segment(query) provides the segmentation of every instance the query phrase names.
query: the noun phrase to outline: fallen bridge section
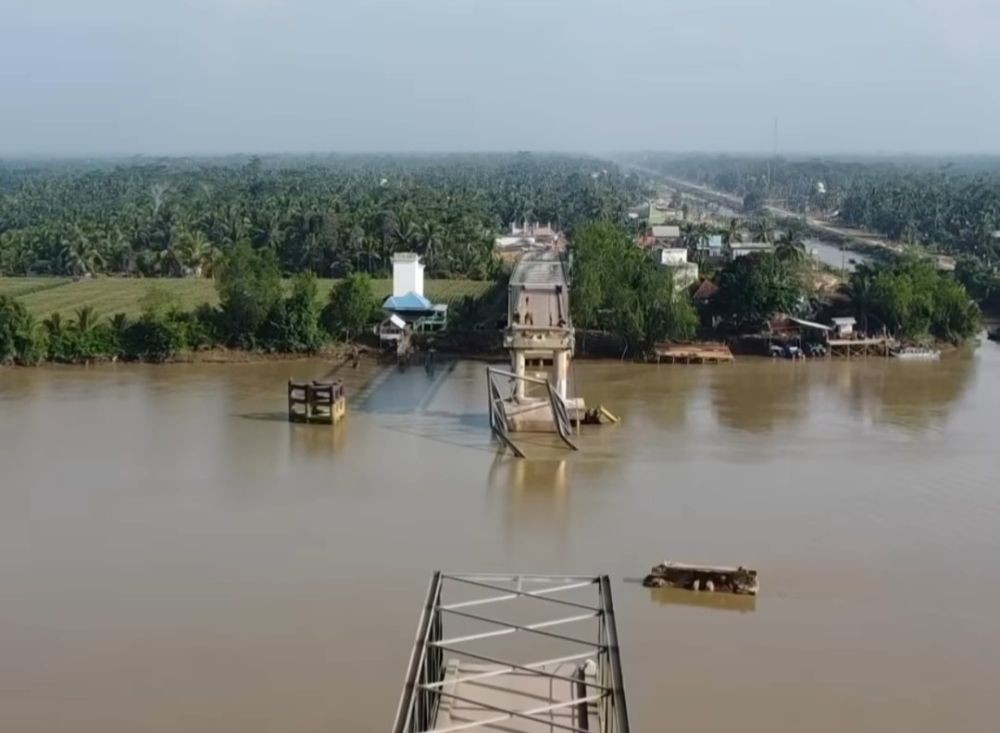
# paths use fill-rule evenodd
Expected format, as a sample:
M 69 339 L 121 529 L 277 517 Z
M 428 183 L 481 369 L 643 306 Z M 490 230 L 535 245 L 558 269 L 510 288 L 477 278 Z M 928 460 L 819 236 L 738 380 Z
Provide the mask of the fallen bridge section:
M 460 731 L 504 731 L 508 733 L 628 733 L 629 727 L 610 585 L 607 576 L 573 576 L 557 577 L 530 575 L 450 574 L 436 572 L 432 576 L 392 733 L 450 733 Z

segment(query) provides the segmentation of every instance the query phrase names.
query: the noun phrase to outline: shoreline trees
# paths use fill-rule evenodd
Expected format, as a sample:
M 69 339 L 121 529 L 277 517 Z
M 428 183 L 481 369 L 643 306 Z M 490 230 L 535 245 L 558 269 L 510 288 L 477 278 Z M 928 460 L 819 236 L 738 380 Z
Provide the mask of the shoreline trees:
M 620 229 L 607 222 L 598 222 L 585 227 L 577 233 L 573 243 L 573 285 L 570 301 L 576 328 L 601 330 L 622 337 L 627 351 L 650 348 L 655 342 L 668 339 L 683 340 L 693 337 L 699 321 L 686 293 L 677 291 L 671 275 L 661 268 Z

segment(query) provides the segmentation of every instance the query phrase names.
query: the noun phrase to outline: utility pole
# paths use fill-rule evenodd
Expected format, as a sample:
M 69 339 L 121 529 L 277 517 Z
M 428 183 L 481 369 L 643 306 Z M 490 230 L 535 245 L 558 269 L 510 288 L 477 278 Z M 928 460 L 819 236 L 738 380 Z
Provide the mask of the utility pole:
M 771 162 L 773 161 L 777 162 L 778 158 L 778 118 L 775 114 L 774 121 L 774 146 L 773 153 L 767 162 L 767 189 L 766 198 L 770 200 L 771 196 L 771 179 L 773 175 L 773 171 L 771 169 Z
M 772 173 L 772 161 L 776 162 L 777 158 L 778 144 L 778 117 L 776 116 L 774 121 L 773 142 L 773 154 L 771 158 L 768 162 L 768 177 L 767 198 L 771 200 Z

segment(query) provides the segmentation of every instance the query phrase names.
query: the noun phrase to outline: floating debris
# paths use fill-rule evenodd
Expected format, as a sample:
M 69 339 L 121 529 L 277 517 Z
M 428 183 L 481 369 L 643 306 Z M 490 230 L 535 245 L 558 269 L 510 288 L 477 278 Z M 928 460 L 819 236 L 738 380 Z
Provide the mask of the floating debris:
M 644 578 L 643 585 L 652 588 L 671 587 L 706 592 L 721 592 L 742 595 L 757 595 L 759 587 L 756 570 L 744 568 L 701 566 L 671 562 L 664 562 L 653 567 L 650 574 Z

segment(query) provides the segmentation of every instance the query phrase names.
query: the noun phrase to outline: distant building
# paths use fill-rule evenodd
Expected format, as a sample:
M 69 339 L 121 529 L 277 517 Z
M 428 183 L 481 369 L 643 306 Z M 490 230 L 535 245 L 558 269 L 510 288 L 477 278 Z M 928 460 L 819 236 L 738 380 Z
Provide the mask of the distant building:
M 939 271 L 946 272 L 954 272 L 957 266 L 957 262 L 955 258 L 947 255 L 934 255 L 933 258 L 935 266 Z
M 658 265 L 669 270 L 673 279 L 675 289 L 679 291 L 685 289 L 698 282 L 699 270 L 697 263 L 688 261 L 688 252 L 686 248 L 657 247 L 653 249 L 653 256 Z
M 853 317 L 836 317 L 831 319 L 833 326 L 833 333 L 836 338 L 845 339 L 853 338 L 854 330 L 857 320 Z
M 701 323 L 704 327 L 715 328 L 721 322 L 721 318 L 712 307 L 713 302 L 720 289 L 719 286 L 710 280 L 706 279 L 701 282 L 691 297 L 691 301 L 698 311 Z
M 515 261 L 526 252 L 539 251 L 563 251 L 566 246 L 566 241 L 562 232 L 554 229 L 550 222 L 544 226 L 537 222 L 531 224 L 526 221 L 521 224 L 511 223 L 507 234 L 497 237 L 494 244 L 494 250 L 496 254 L 506 261 Z
M 699 268 L 697 263 L 691 262 L 686 262 L 678 265 L 667 266 L 672 275 L 674 287 L 677 292 L 686 290 L 699 281 Z
M 647 221 L 650 226 L 660 225 L 666 222 L 668 218 L 665 210 L 659 208 L 651 201 L 648 206 L 648 213 L 646 217 Z
M 677 242 L 681 239 L 681 231 L 679 226 L 673 225 L 657 225 L 651 227 L 649 233 L 653 240 L 655 245 L 668 245 Z
M 654 256 L 658 264 L 665 266 L 676 266 L 688 263 L 688 253 L 686 248 L 679 248 L 659 247 L 654 250 Z
M 735 258 L 759 252 L 771 252 L 773 249 L 773 244 L 769 242 L 756 241 L 758 242 L 734 242 L 730 244 L 731 258 Z
M 723 237 L 719 234 L 712 234 L 698 242 L 697 249 L 699 255 L 710 261 L 714 261 L 723 259 L 725 255 L 725 250 L 723 244 Z
M 644 207 L 644 211 L 640 218 L 645 218 L 650 226 L 655 226 L 664 224 L 669 221 L 678 221 L 684 218 L 683 211 L 672 207 L 668 201 L 661 199 L 655 201 L 651 201 Z
M 379 325 L 379 336 L 382 343 L 400 340 L 403 332 L 409 329 L 415 332 L 441 330 L 447 326 L 447 304 L 434 304 L 424 296 L 424 265 L 416 253 L 400 252 L 393 255 L 393 294 L 385 300 L 382 306 L 388 317 Z

